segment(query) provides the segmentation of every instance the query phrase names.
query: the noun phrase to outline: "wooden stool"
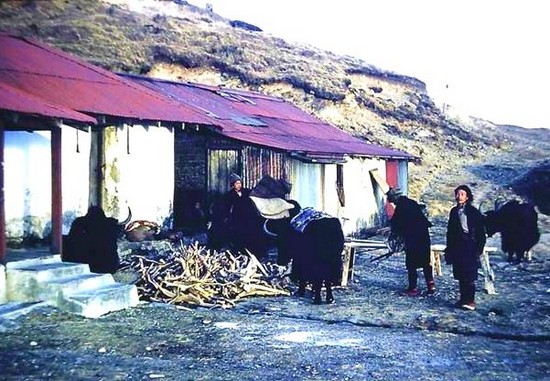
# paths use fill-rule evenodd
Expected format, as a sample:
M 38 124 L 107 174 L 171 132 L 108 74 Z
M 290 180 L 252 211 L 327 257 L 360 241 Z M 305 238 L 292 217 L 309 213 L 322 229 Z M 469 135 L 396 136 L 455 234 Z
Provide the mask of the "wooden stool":
M 444 252 L 446 245 L 438 244 L 433 244 L 435 245 L 431 245 L 431 248 L 430 263 L 433 269 L 434 275 L 441 276 L 442 274 L 441 259 L 441 255 L 445 253 Z
M 340 286 L 345 287 L 353 278 L 353 270 L 355 258 L 355 253 L 356 247 L 353 243 L 347 242 L 344 245 L 344 249 L 342 253 L 342 275 L 341 279 Z
M 481 269 L 483 273 L 484 281 L 484 287 L 485 291 L 489 294 L 497 294 L 494 284 L 495 276 L 493 271 L 490 265 L 489 257 L 489 253 L 495 252 L 498 248 L 490 246 L 485 246 L 483 253 L 480 258 L 481 265 Z
M 342 254 L 342 260 L 343 264 L 341 281 L 340 286 L 345 287 L 353 279 L 355 258 L 356 249 L 359 248 L 370 248 L 368 249 L 389 248 L 385 242 L 376 240 L 365 240 L 356 239 L 344 242 L 344 248 Z

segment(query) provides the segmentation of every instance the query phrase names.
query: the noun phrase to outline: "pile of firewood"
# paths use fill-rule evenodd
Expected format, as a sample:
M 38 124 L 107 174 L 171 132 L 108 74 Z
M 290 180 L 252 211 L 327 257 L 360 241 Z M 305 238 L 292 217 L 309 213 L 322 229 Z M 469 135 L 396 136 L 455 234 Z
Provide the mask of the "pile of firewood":
M 288 282 L 288 276 L 284 267 L 269 263 L 263 264 L 259 262 L 255 256 L 249 253 L 245 255 L 234 255 L 229 251 L 220 252 L 208 250 L 197 245 L 186 245 L 180 244 L 162 255 L 134 254 L 125 259 L 122 263 L 122 269 L 130 268 L 138 274 L 137 286 L 140 299 L 149 301 L 171 303 L 179 306 L 192 305 L 228 308 L 233 307 L 237 301 L 246 297 L 257 296 L 268 296 L 289 295 Z

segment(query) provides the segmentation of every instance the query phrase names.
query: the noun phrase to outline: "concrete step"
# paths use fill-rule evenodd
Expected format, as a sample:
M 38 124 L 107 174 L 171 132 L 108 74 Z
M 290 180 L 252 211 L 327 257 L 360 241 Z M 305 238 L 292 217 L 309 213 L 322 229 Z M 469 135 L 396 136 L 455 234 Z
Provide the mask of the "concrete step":
M 48 281 L 41 289 L 38 294 L 39 299 L 56 301 L 58 298 L 62 298 L 69 295 L 89 290 L 97 289 L 111 285 L 116 283 L 112 275 L 108 274 L 84 273 Z
M 97 318 L 107 313 L 124 309 L 130 307 L 137 306 L 139 302 L 137 287 L 134 285 L 116 283 L 99 288 L 80 292 L 64 296 L 66 297 L 57 305 L 63 310 L 87 317 L 92 318 Z
M 85 264 L 62 262 L 32 262 L 22 266 L 18 266 L 14 268 L 6 267 L 6 295 L 8 301 L 17 301 L 30 302 L 43 300 L 41 293 L 49 282 L 53 282 L 68 278 L 90 273 L 89 266 Z
M 66 262 L 54 262 L 52 263 L 39 263 L 13 269 L 8 268 L 7 271 L 8 275 L 11 273 L 22 273 L 33 277 L 40 281 L 46 281 L 90 273 L 89 265 L 85 264 Z
M 58 255 L 46 255 L 38 257 L 34 257 L 29 259 L 23 259 L 6 263 L 6 269 L 15 269 L 34 265 L 39 264 L 54 263 L 58 263 L 62 262 L 61 255 L 57 254 Z
M 0 308 L 5 308 L 8 316 L 18 316 L 32 306 L 39 305 L 41 302 L 56 306 L 60 309 L 87 317 L 95 318 L 110 312 L 136 306 L 139 302 L 137 287 L 133 285 L 117 283 L 111 274 L 103 274 L 91 273 L 88 264 L 61 262 L 61 255 L 47 255 L 30 259 L 24 259 L 7 263 L 4 269 L 5 277 L 4 285 L 0 283 L 0 288 L 4 288 L 4 301 L 8 303 L 0 304 Z M 21 308 L 21 312 L 17 312 L 18 306 Z
M 0 304 L 0 319 L 14 319 L 18 317 L 26 314 L 37 308 L 45 306 L 49 306 L 52 304 L 49 302 L 11 302 L 9 303 Z

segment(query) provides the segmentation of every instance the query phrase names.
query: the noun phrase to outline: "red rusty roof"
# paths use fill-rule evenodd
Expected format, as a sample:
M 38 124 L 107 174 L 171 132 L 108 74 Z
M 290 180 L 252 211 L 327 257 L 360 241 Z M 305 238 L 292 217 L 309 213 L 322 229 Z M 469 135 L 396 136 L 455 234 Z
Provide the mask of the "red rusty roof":
M 132 120 L 127 122 L 152 121 L 181 122 L 217 126 L 221 134 L 242 141 L 316 157 L 351 155 L 377 157 L 411 159 L 416 158 L 405 152 L 369 144 L 309 114 L 281 98 L 248 91 L 234 90 L 205 85 L 167 81 L 138 76 L 118 75 L 88 63 L 79 58 L 44 44 L 19 37 L 0 34 L 0 83 L 31 95 L 21 99 L 20 106 L 30 107 L 31 98 L 66 111 L 86 113 L 95 116 L 109 116 Z
M 281 98 L 250 91 L 234 90 L 201 84 L 170 81 L 141 76 L 121 75 L 138 83 L 165 94 L 181 103 L 206 113 L 215 120 L 214 124 L 221 127 L 219 134 L 246 142 L 298 153 L 303 153 L 312 158 L 316 155 L 320 157 L 324 154 L 391 158 L 413 160 L 417 158 L 405 152 L 367 143 L 338 128 L 311 115 Z
M 64 107 L 47 103 L 42 99 L 2 83 L 0 83 L 0 110 L 12 111 L 45 117 L 63 119 L 90 124 L 96 124 L 96 119 L 89 116 Z
M 212 120 L 205 115 L 183 104 L 177 104 L 165 96 L 85 61 L 75 56 L 41 43 L 16 36 L 0 34 L 0 82 L 41 98 L 44 102 L 84 113 L 132 119 L 134 121 L 154 121 L 185 122 L 203 124 L 213 124 Z

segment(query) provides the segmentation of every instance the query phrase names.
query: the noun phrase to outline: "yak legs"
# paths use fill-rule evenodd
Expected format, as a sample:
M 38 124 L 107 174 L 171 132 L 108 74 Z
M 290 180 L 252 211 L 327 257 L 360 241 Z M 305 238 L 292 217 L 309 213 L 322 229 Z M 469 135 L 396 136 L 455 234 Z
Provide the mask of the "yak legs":
M 320 304 L 322 303 L 321 292 L 323 281 L 314 281 L 312 286 L 314 295 L 313 298 L 313 303 L 316 304 Z M 330 304 L 334 303 L 334 298 L 332 290 L 332 283 L 328 281 L 324 281 L 326 292 L 326 304 Z
M 313 301 L 314 304 L 322 304 L 321 289 L 322 291 L 323 281 L 312 281 Z M 326 292 L 326 296 L 325 300 L 327 304 L 331 304 L 335 302 L 332 289 L 332 282 L 324 281 Z M 301 297 L 305 296 L 306 287 L 308 282 L 301 280 L 298 283 L 298 289 L 296 292 L 296 296 Z

